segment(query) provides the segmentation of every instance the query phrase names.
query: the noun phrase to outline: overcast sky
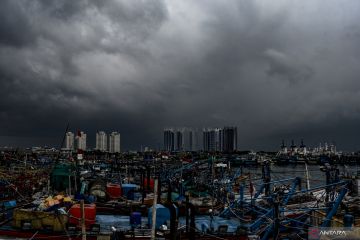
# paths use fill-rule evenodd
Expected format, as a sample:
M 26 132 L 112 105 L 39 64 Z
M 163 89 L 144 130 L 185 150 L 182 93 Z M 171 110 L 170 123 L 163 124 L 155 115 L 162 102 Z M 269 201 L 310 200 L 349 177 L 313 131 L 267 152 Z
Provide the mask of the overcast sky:
M 59 145 L 67 123 L 73 131 L 84 130 L 93 146 L 96 130 L 117 131 L 121 133 L 123 149 L 140 149 L 140 145 L 155 147 L 162 144 L 162 131 L 164 127 L 175 126 L 196 127 L 234 125 L 238 126 L 239 149 L 278 149 L 282 139 L 299 142 L 301 138 L 309 145 L 333 141 L 343 150 L 360 150 L 360 1 L 356 0 L 204 0 L 200 1 L 188 0 L 75 0 L 1 0 L 0 14 L 0 144 L 29 146 L 39 144 Z

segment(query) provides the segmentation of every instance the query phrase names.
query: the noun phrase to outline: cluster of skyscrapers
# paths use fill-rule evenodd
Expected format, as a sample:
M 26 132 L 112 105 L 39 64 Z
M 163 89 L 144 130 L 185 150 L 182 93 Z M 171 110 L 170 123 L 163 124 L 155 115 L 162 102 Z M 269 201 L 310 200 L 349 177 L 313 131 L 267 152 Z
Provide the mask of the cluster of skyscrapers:
M 120 133 L 116 132 L 113 132 L 108 135 L 106 132 L 102 131 L 98 131 L 96 134 L 96 145 L 95 150 L 105 152 L 107 151 L 111 153 L 116 153 L 120 152 Z M 78 149 L 85 150 L 87 149 L 87 136 L 84 132 L 80 131 L 79 131 L 76 136 L 71 132 L 67 132 L 66 134 L 65 145 L 65 149 L 70 150 Z
M 164 146 L 163 150 L 171 152 L 176 151 L 198 151 L 202 150 L 208 152 L 233 152 L 237 150 L 237 127 L 209 128 L 203 128 L 202 132 L 197 129 L 183 127 L 181 128 L 168 128 L 164 129 Z M 119 153 L 120 151 L 120 133 L 116 132 L 112 132 L 108 134 L 104 131 L 98 131 L 96 134 L 96 144 L 95 149 L 102 152 Z M 65 150 L 74 150 L 76 149 L 87 150 L 87 134 L 82 131 L 78 131 L 76 135 L 72 132 L 67 132 L 65 140 Z
M 98 131 L 96 134 L 96 150 L 103 151 L 103 152 L 108 151 L 111 153 L 115 153 L 120 152 L 120 133 L 116 132 L 113 132 L 108 135 L 103 131 Z
M 202 131 L 202 138 L 201 138 L 198 130 L 189 128 L 168 128 L 164 129 L 164 150 L 169 151 L 196 151 L 201 150 L 209 152 L 233 152 L 237 150 L 237 127 L 225 127 L 223 128 L 204 128 Z
M 164 129 L 164 150 L 169 151 L 196 151 L 200 150 L 200 147 L 199 134 L 197 129 L 185 128 L 186 127 L 182 128 L 168 128 Z
M 82 131 L 78 131 L 79 132 L 75 135 L 73 132 L 68 132 L 66 133 L 65 142 L 65 149 L 70 150 L 77 149 L 86 150 L 87 146 L 87 134 Z

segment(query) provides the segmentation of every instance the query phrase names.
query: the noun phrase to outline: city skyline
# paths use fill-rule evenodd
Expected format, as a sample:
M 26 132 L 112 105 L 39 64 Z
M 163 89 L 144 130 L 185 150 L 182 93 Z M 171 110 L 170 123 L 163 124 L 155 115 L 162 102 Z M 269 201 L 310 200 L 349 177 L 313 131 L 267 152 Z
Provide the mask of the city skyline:
M 106 136 L 106 150 L 100 150 L 103 151 L 109 151 L 110 137 L 111 133 L 119 133 L 113 130 L 103 131 L 96 130 L 94 133 L 95 137 L 87 138 L 87 130 L 78 130 L 74 131 L 69 131 L 65 133 L 65 137 L 62 143 L 62 148 L 67 150 L 67 146 L 73 144 L 74 150 L 78 144 L 77 139 L 76 141 L 77 134 L 82 133 L 85 135 L 85 145 L 88 150 L 98 150 L 96 137 L 99 132 L 103 132 Z M 194 145 L 193 147 L 194 151 L 204 150 L 204 131 L 222 130 L 222 128 L 216 127 L 179 127 L 166 127 L 161 130 L 170 130 L 174 132 L 174 147 L 173 151 L 179 151 L 176 147 L 177 142 L 175 133 L 179 131 L 189 135 L 189 131 L 192 132 L 195 139 L 192 140 Z M 298 138 L 288 137 L 279 139 L 275 142 L 271 148 L 259 148 L 238 146 L 236 150 L 243 151 L 253 150 L 258 151 L 276 151 L 282 148 L 283 143 L 286 147 L 290 148 L 295 139 L 295 145 L 300 146 L 304 142 L 304 138 Z M 164 146 L 164 132 L 161 134 L 157 133 L 163 137 L 155 144 L 141 144 L 135 147 L 129 148 L 121 146 L 124 151 L 140 151 L 144 150 L 144 147 L 153 149 L 154 150 L 167 150 Z M 27 144 L 29 141 L 25 141 L 26 143 L 16 145 L 8 144 L 0 145 L 0 147 L 22 147 L 26 148 L 33 147 L 52 147 L 60 149 L 60 144 L 48 144 L 52 141 L 44 141 L 43 144 Z M 326 139 L 316 142 L 306 141 L 307 146 L 311 146 L 315 148 L 321 148 L 322 144 L 337 144 L 337 141 Z M 188 141 L 187 141 L 185 149 L 187 151 L 192 151 Z M 73 140 L 69 142 L 68 135 L 72 133 Z M 16 138 L 16 142 L 17 144 L 20 138 Z M 56 143 L 61 139 L 56 139 Z M 240 141 L 236 138 L 236 142 Z M 346 151 L 346 149 L 340 149 Z
M 205 126 L 238 126 L 238 149 L 277 150 L 282 139 L 303 139 L 310 145 L 316 145 L 320 142 L 336 142 L 339 149 L 353 151 L 360 150 L 360 80 L 360 46 L 360 2 L 356 0 L 342 2 L 336 1 L 307 0 L 303 1 L 233 0 L 222 2 L 212 0 L 196 1 L 191 0 L 175 1 L 152 0 L 146 1 L 107 0 L 101 1 L 53 1 L 35 0 L 31 1 L 3 0 L 0 12 L 0 146 L 27 146 L 46 145 L 59 147 L 68 122 L 73 133 L 78 128 L 89 134 L 101 129 L 109 133 L 113 128 L 121 133 L 123 150 L 140 149 L 140 145 L 156 149 L 163 144 L 162 133 L 165 126 L 190 126 L 200 129 Z M 88 142 L 91 146 L 96 145 L 92 137 Z
M 116 153 L 121 153 L 121 136 L 119 132 L 113 131 L 109 134 L 104 131 L 97 131 L 95 134 L 95 146 L 93 147 L 89 146 L 88 141 L 87 134 L 83 131 L 78 131 L 77 135 L 70 131 L 66 132 L 64 141 L 62 145 L 62 149 L 76 151 L 77 149 L 86 150 L 91 150 L 91 149 L 103 152 Z

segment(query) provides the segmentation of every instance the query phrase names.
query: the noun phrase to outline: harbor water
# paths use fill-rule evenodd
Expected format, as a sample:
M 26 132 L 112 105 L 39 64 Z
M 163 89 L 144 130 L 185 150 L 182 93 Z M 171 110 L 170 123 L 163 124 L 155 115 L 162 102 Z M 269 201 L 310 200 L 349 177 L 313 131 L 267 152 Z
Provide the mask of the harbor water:
M 294 164 L 282 165 L 270 164 L 271 181 L 275 181 L 287 178 L 301 177 L 303 184 L 307 179 L 306 169 L 307 167 L 309 181 L 311 186 L 317 186 L 326 184 L 326 179 L 325 172 L 321 171 L 319 165 L 309 165 L 305 166 L 305 164 Z M 262 169 L 259 165 L 259 167 L 243 167 L 242 171 L 244 175 L 249 172 L 252 177 L 252 180 L 255 181 L 260 180 L 262 175 Z M 339 165 L 338 167 L 341 175 L 356 175 L 360 170 L 360 166 L 357 165 L 355 166 Z

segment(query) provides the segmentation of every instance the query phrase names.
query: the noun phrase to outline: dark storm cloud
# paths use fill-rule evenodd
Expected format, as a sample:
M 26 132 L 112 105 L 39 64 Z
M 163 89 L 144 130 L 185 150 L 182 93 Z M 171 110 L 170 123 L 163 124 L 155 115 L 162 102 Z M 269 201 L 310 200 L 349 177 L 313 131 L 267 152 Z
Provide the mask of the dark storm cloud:
M 35 35 L 32 31 L 32 27 L 30 23 L 29 24 L 29 19 L 27 15 L 26 8 L 22 3 L 18 1 L 5 0 L 1 2 L 0 15 L 0 43 L 5 45 L 9 45 L 19 47 L 26 45 L 30 43 L 35 39 Z
M 268 49 L 265 54 L 269 59 L 269 69 L 267 72 L 270 76 L 274 76 L 276 78 L 283 78 L 288 81 L 292 83 L 302 82 L 303 81 L 311 78 L 313 74 L 313 71 L 310 66 L 307 66 L 301 63 L 298 63 L 294 57 L 288 56 L 278 51 L 272 49 Z
M 65 0 L 56 0 L 52 1 L 42 0 L 38 0 L 38 6 L 42 12 L 46 11 L 49 16 L 53 17 L 58 18 L 61 20 L 68 20 L 68 19 L 73 17 L 85 10 L 89 6 L 89 2 L 86 0 L 69 1 Z
M 72 130 L 83 129 L 93 138 L 96 130 L 120 130 L 125 148 L 138 148 L 142 144 L 156 147 L 161 141 L 161 129 L 166 126 L 208 126 L 239 125 L 240 148 L 276 148 L 282 138 L 303 138 L 312 144 L 322 141 L 335 141 L 344 148 L 357 149 L 356 138 L 360 130 L 356 123 L 360 120 L 360 77 L 359 17 L 360 3 L 354 0 L 342 3 L 332 0 L 325 5 L 320 0 L 294 1 L 238 0 L 225 1 L 166 1 L 83 0 L 75 1 L 65 0 L 45 1 L 3 0 L 0 12 L 0 135 L 7 136 L 52 138 L 57 146 L 67 121 L 71 124 Z

